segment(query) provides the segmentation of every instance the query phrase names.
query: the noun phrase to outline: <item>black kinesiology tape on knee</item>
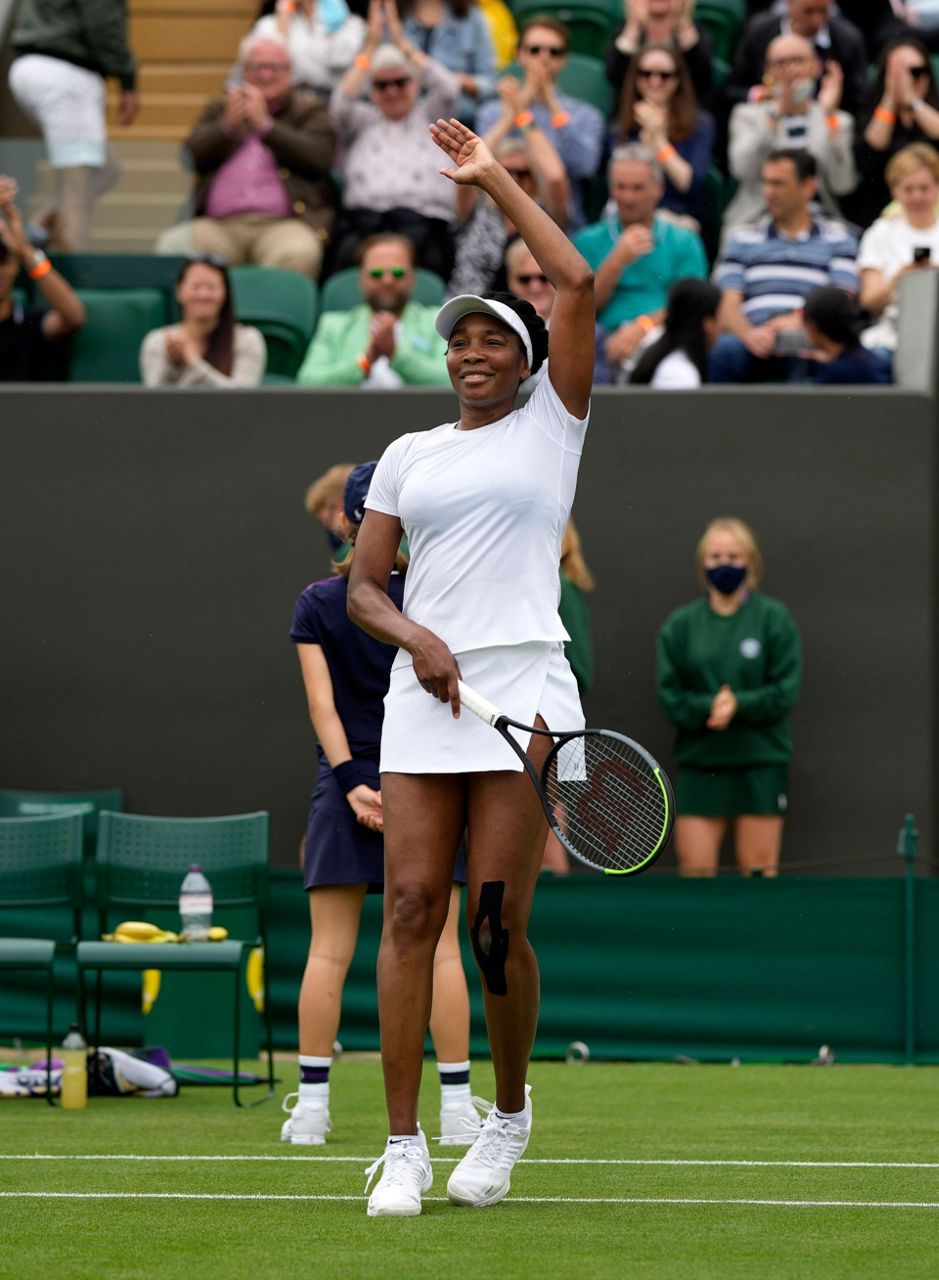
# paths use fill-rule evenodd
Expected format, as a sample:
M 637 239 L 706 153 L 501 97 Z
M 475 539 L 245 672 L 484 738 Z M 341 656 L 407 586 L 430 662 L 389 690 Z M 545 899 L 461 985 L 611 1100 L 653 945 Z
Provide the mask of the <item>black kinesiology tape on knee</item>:
M 485 882 L 481 887 L 477 913 L 471 931 L 471 940 L 477 962 L 489 992 L 495 995 L 507 995 L 507 987 L 505 966 L 509 947 L 509 932 L 502 928 L 501 912 L 505 889 L 505 882 Z M 481 937 L 484 927 L 489 934 L 485 940 Z

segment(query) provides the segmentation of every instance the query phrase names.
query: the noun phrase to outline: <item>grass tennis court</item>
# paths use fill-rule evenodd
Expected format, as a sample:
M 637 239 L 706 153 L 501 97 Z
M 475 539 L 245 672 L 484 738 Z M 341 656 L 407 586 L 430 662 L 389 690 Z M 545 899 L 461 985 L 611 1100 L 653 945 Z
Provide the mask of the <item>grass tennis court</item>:
M 189 1089 L 175 1100 L 93 1099 L 85 1112 L 64 1113 L 36 1099 L 0 1103 L 0 1275 L 54 1274 L 73 1280 L 104 1275 L 189 1280 L 195 1274 L 239 1280 L 261 1277 L 436 1277 L 444 1275 L 735 1278 L 885 1277 L 914 1280 L 939 1276 L 939 1068 L 711 1066 L 532 1063 L 535 1133 L 504 1204 L 485 1210 L 456 1209 L 442 1198 L 455 1153 L 431 1143 L 436 1181 L 419 1219 L 366 1219 L 363 1172 L 385 1141 L 380 1068 L 372 1058 L 346 1059 L 332 1073 L 333 1140 L 324 1148 L 293 1148 L 276 1141 L 282 1116 L 275 1102 L 237 1113 L 224 1089 Z M 422 1113 L 426 1132 L 436 1134 L 437 1086 L 428 1063 Z M 491 1096 L 492 1077 L 488 1062 L 473 1069 L 473 1090 Z M 293 1064 L 282 1064 L 280 1096 L 295 1082 Z

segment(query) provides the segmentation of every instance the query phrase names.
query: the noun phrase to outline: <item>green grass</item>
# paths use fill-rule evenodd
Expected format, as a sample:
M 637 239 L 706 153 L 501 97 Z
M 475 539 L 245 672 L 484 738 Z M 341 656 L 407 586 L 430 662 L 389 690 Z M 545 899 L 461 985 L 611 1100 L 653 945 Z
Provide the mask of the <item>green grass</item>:
M 422 1278 L 587 1276 L 658 1280 L 804 1280 L 866 1277 L 934 1280 L 939 1274 L 939 1070 L 880 1067 L 807 1068 L 535 1063 L 530 1067 L 536 1130 L 504 1204 L 483 1211 L 459 1210 L 442 1200 L 454 1152 L 432 1145 L 436 1182 L 420 1219 L 366 1219 L 363 1169 L 382 1149 L 384 1133 L 380 1069 L 374 1061 L 346 1059 L 333 1070 L 332 1109 L 334 1131 L 326 1148 L 291 1148 L 276 1141 L 282 1116 L 275 1103 L 237 1112 L 224 1090 L 191 1088 L 174 1100 L 93 1099 L 85 1112 L 65 1113 L 38 1100 L 0 1102 L 0 1192 L 71 1192 L 82 1198 L 4 1198 L 0 1210 L 0 1274 L 151 1280 L 368 1277 Z M 932 1168 L 820 1167 L 652 1164 L 537 1164 L 564 1158 L 707 1161 L 924 1162 Z M 275 1160 L 163 1161 L 63 1159 L 96 1155 L 273 1156 Z M 422 1120 L 429 1135 L 436 1133 L 437 1090 L 428 1066 Z M 473 1091 L 492 1097 L 491 1069 L 484 1062 L 473 1067 Z M 145 1199 L 145 1193 L 252 1196 L 258 1199 Z M 607 1197 L 620 1203 L 580 1204 L 557 1202 L 576 1197 Z M 806 1206 L 727 1202 L 761 1200 L 810 1201 Z M 277 1196 L 351 1196 L 351 1200 L 271 1199 Z M 860 1207 L 820 1206 L 819 1201 L 863 1201 Z M 894 1207 L 902 1201 L 926 1203 L 928 1208 Z M 352 1157 L 348 1163 L 311 1156 Z M 107 1191 L 122 1198 L 91 1199 Z M 24 1159 L 38 1153 L 60 1159 Z

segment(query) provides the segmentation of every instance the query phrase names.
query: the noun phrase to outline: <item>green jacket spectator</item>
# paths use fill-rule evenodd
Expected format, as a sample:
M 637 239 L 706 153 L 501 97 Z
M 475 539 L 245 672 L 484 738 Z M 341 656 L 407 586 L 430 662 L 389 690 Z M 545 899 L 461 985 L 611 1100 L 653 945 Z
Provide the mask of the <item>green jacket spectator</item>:
M 127 44 L 127 15 L 124 0 L 24 0 L 18 10 L 13 32 L 14 55 L 41 54 L 68 62 L 95 72 L 105 78 L 117 78 L 125 90 L 134 90 L 136 86 L 136 61 Z

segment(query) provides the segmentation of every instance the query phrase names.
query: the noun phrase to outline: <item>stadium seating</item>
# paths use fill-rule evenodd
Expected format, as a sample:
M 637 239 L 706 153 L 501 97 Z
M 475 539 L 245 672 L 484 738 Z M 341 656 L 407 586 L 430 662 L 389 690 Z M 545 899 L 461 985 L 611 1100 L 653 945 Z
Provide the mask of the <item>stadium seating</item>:
M 240 322 L 258 328 L 265 338 L 268 360 L 265 382 L 292 381 L 303 360 L 315 327 L 317 312 L 317 287 L 309 278 L 294 272 L 256 266 L 237 266 L 229 270 L 236 314 Z
M 239 1107 L 240 997 L 247 954 L 255 945 L 266 946 L 266 916 L 268 900 L 268 816 L 266 812 L 196 819 L 137 816 L 104 811 L 100 816 L 96 861 L 96 890 L 99 936 L 130 912 L 144 920 L 151 910 L 177 909 L 180 884 L 190 864 L 199 864 L 211 883 L 215 908 L 249 909 L 256 914 L 257 938 L 243 941 L 193 942 L 184 945 L 82 941 L 76 950 L 80 992 L 84 993 L 87 974 L 96 974 L 92 1043 L 96 1048 L 100 1042 L 102 976 L 105 971 L 140 971 L 156 968 L 168 972 L 225 972 L 233 978 L 233 1100 Z M 274 1084 L 270 998 L 265 975 L 263 996 L 268 1089 L 265 1098 L 272 1097 Z
M 140 382 L 139 361 L 140 347 L 147 333 L 165 324 L 165 300 L 161 290 L 154 288 L 139 289 L 81 289 L 77 291 L 86 309 L 87 317 L 84 327 L 74 336 L 68 379 L 73 382 L 106 382 L 127 383 Z
M 68 811 L 81 813 L 83 821 L 83 842 L 86 856 L 93 856 L 97 834 L 99 812 L 104 809 L 115 811 L 123 811 L 123 791 L 115 788 L 86 791 L 73 791 L 53 792 L 0 788 L 0 817 L 26 817 L 47 816 Z
M 714 52 L 717 57 L 727 62 L 732 60 L 734 49 L 746 18 L 746 8 L 744 0 L 697 0 L 694 14 L 695 22 L 710 34 L 714 43 Z
M 72 942 L 79 936 L 82 886 L 82 814 L 75 809 L 55 815 L 23 818 L 0 817 L 0 908 L 15 908 L 17 924 L 29 909 L 67 908 L 72 914 Z M 12 981 L 10 975 L 16 972 L 42 972 L 45 976 L 45 1038 L 48 1064 L 52 1059 L 53 1040 L 55 939 L 22 936 L 9 937 L 0 937 L 0 972 L 4 973 L 3 986 Z M 47 1100 L 52 1103 L 51 1089 L 47 1088 Z
M 157 289 L 163 297 L 164 318 L 160 321 L 161 325 L 172 323 L 179 318 L 175 295 L 177 277 L 184 259 L 180 257 L 149 254 L 54 254 L 53 262 L 56 269 L 76 290 L 104 290 Z
M 341 310 L 348 310 L 361 304 L 363 300 L 359 286 L 358 268 L 348 268 L 331 275 L 322 287 L 320 297 L 320 308 L 321 312 Z M 412 296 L 413 300 L 429 306 L 439 306 L 444 300 L 446 286 L 444 281 L 436 274 L 420 267 L 416 273 L 416 282 Z
M 549 0 L 545 3 L 540 3 L 536 0 L 515 0 L 511 5 L 516 22 L 520 28 L 529 19 L 539 15 L 546 15 L 562 21 L 570 30 L 572 53 L 600 59 L 610 35 L 624 20 L 621 0 L 595 0 L 587 4 L 572 4 L 570 0 Z

